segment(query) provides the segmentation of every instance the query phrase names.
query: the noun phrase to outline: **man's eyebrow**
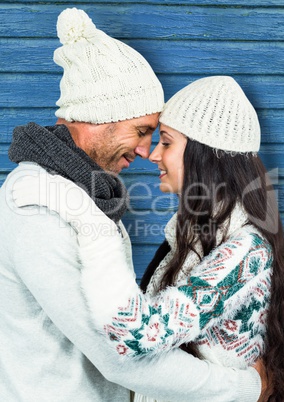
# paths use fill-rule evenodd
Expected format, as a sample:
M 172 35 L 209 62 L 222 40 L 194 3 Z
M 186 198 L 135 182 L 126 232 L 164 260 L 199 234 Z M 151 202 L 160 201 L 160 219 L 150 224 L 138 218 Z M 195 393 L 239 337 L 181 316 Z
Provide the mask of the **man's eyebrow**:
M 139 128 L 137 129 L 147 129 L 148 132 L 148 130 L 151 131 L 155 131 L 156 127 L 149 125 L 142 125 L 137 127 Z

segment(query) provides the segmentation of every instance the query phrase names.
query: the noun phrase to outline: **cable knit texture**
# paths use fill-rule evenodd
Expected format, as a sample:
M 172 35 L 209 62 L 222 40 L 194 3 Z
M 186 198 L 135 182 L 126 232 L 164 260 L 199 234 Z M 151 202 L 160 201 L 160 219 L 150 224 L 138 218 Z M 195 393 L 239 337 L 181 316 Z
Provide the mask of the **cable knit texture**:
M 162 111 L 164 104 L 164 96 L 161 84 L 147 61 L 134 49 L 120 41 L 112 38 L 97 28 L 87 14 L 82 10 L 74 8 L 65 10 L 58 16 L 57 30 L 62 46 L 54 51 L 54 62 L 63 68 L 64 72 L 60 85 L 61 95 L 57 103 L 59 107 L 55 115 L 70 121 L 77 121 L 88 122 L 97 124 L 121 121 Z
M 232 152 L 258 152 L 260 145 L 260 127 L 257 115 L 252 105 L 237 82 L 232 77 L 224 76 L 214 76 L 200 79 L 190 84 L 178 92 L 167 102 L 160 118 L 160 122 L 182 133 L 192 139 L 216 149 Z

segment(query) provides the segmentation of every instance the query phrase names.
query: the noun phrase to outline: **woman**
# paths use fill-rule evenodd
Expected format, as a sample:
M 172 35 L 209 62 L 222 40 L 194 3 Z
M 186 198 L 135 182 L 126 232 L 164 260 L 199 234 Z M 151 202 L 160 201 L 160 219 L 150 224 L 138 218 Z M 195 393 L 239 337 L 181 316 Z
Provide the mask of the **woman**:
M 175 347 L 180 347 L 192 354 L 226 366 L 244 368 L 254 363 L 259 356 L 263 356 L 267 367 L 274 375 L 274 401 L 284 401 L 284 283 L 283 233 L 276 202 L 264 168 L 257 154 L 260 143 L 260 128 L 255 111 L 238 84 L 230 77 L 210 77 L 196 81 L 180 91 L 168 101 L 160 118 L 160 141 L 150 157 L 160 170 L 160 190 L 179 194 L 179 210 L 168 223 L 165 230 L 166 240 L 160 247 L 142 280 L 143 294 L 138 287 L 126 261 L 122 244 L 116 225 L 96 209 L 96 217 L 89 207 L 76 223 L 82 260 L 85 268 L 82 274 L 82 286 L 96 326 L 110 341 L 120 355 L 138 357 L 148 354 L 154 355 Z M 104 245 L 108 236 L 111 253 L 100 245 L 100 240 L 84 235 L 84 226 L 87 222 L 105 230 Z M 136 395 L 136 401 L 151 401 L 145 397 Z M 73 217 L 67 214 L 66 218 L 75 226 Z

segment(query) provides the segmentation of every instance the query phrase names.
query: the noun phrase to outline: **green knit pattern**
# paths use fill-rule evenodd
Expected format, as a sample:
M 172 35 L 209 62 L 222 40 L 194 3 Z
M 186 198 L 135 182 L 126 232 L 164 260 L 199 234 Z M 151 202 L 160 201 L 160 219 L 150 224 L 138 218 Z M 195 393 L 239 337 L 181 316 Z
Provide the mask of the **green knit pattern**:
M 265 332 L 265 318 L 269 303 L 272 259 L 272 250 L 267 241 L 257 233 L 245 233 L 241 231 L 216 248 L 195 267 L 184 285 L 177 288 L 171 287 L 165 290 L 152 299 L 147 295 L 139 293 L 129 298 L 128 306 L 121 306 L 109 324 L 104 327 L 106 333 L 110 340 L 116 343 L 117 352 L 122 355 L 141 356 L 168 350 L 183 343 L 193 341 L 200 345 L 213 345 L 222 344 L 222 348 L 242 357 L 247 364 L 251 363 L 263 352 Z

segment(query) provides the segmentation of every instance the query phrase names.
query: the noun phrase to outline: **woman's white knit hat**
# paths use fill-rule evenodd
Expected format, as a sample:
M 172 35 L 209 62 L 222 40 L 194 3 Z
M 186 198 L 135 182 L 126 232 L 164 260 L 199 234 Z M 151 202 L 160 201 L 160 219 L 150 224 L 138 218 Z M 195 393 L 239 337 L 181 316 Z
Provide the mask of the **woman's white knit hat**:
M 200 79 L 190 84 L 175 94 L 166 104 L 160 118 L 160 122 L 182 133 L 192 139 L 216 149 L 235 152 L 258 152 L 260 145 L 260 127 L 257 115 L 255 110 L 239 85 L 232 77 L 224 76 L 214 76 Z
M 60 107 L 56 112 L 56 116 L 71 121 L 79 121 L 99 124 L 120 121 L 151 114 L 161 111 L 164 105 L 164 96 L 162 86 L 147 61 L 136 51 L 122 42 L 112 38 L 96 28 L 92 21 L 84 11 L 74 8 L 65 10 L 58 16 L 57 29 L 58 37 L 63 45 L 54 51 L 54 61 L 65 70 L 60 85 L 61 95 L 56 104 Z

